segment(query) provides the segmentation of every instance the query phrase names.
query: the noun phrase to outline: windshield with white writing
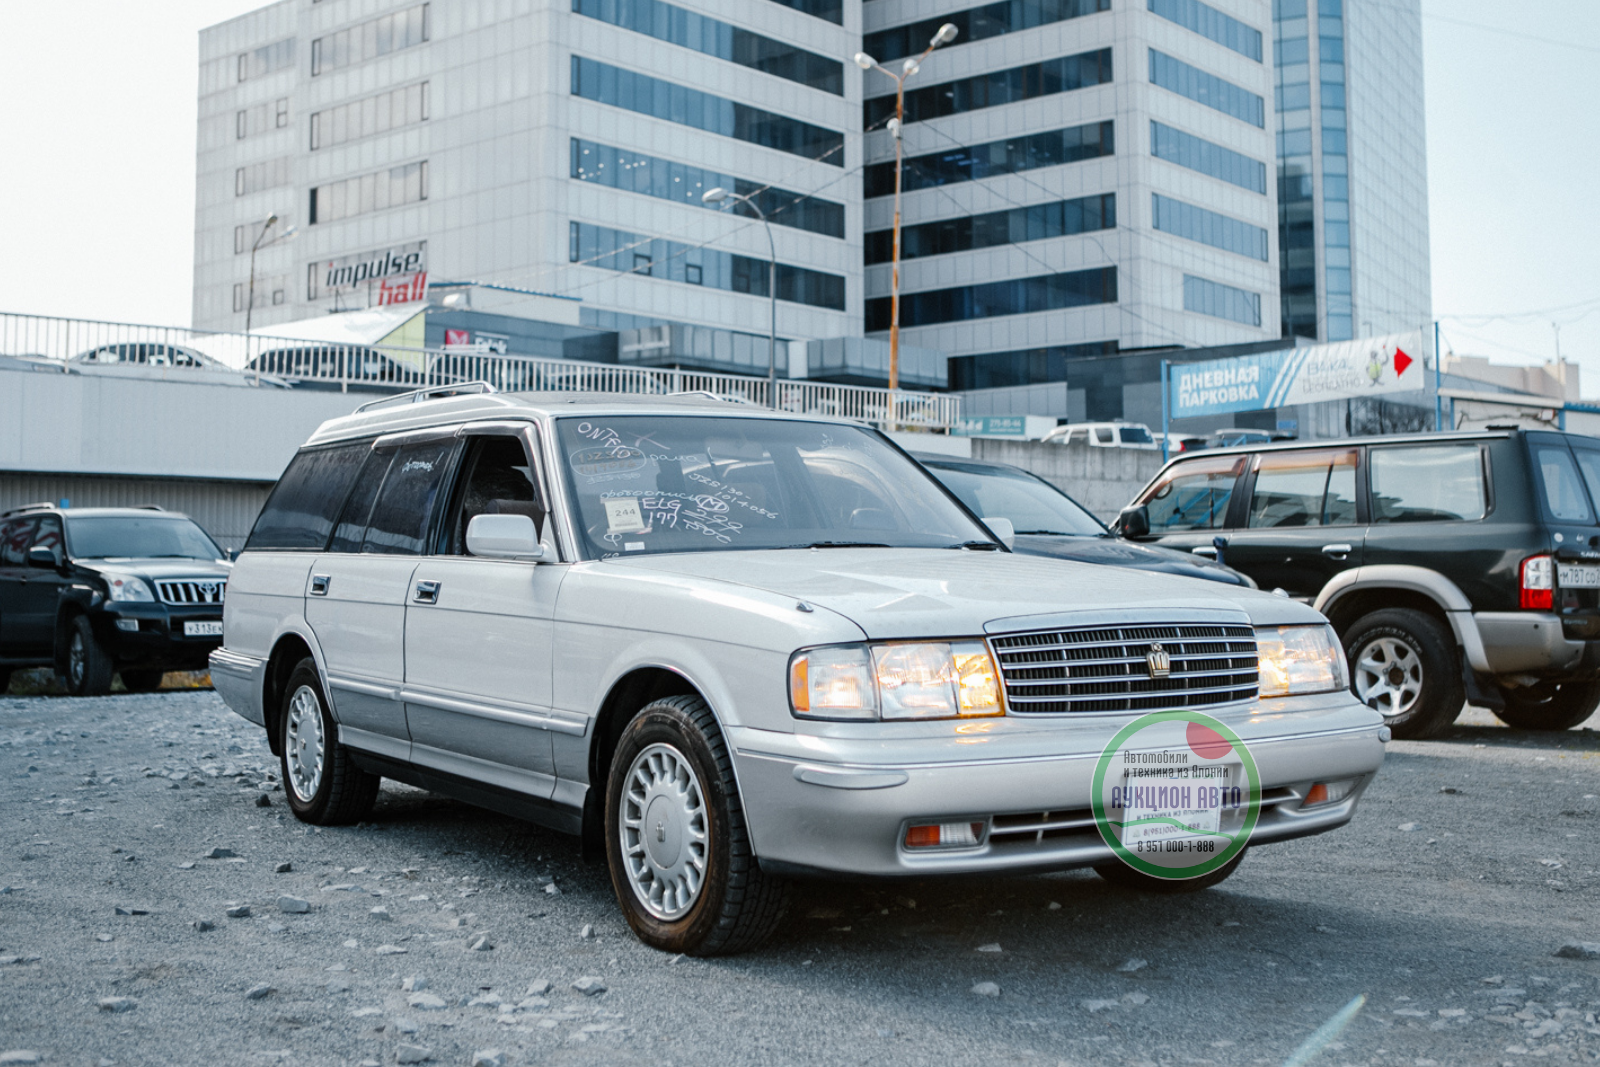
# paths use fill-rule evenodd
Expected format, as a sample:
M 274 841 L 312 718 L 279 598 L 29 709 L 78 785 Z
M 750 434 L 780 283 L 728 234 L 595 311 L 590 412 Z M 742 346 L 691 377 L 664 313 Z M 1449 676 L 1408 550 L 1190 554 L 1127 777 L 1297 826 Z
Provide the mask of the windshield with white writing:
M 558 420 L 557 437 L 572 493 L 575 522 L 586 555 L 593 557 L 669 552 L 847 546 L 940 548 L 980 542 L 987 548 L 993 539 L 940 490 L 927 473 L 872 432 L 852 426 L 768 419 L 703 416 L 617 416 Z
M 153 515 L 149 516 L 108 516 L 74 517 L 68 515 L 66 528 L 69 550 L 73 558 L 179 558 L 201 560 L 220 560 L 224 552 L 189 518 Z

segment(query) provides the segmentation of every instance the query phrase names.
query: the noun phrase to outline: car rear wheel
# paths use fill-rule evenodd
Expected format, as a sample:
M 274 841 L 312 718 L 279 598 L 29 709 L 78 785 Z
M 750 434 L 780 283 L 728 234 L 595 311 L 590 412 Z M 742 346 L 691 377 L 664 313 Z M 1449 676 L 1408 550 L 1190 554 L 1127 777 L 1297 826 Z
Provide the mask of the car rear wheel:
M 279 722 L 282 778 L 289 807 L 299 820 L 317 825 L 338 825 L 359 822 L 371 811 L 382 779 L 357 767 L 346 748 L 337 741 L 337 729 L 330 713 L 314 660 L 308 657 L 297 664 L 285 687 Z
M 754 854 L 726 742 L 708 705 L 696 695 L 661 699 L 645 707 L 623 730 L 608 776 L 605 813 L 606 850 L 613 888 L 629 925 L 644 943 L 664 951 L 700 956 L 733 954 L 755 948 L 779 926 L 788 904 L 788 885 L 761 870 Z
M 1351 672 L 1351 687 L 1358 699 L 1383 715 L 1395 738 L 1420 739 L 1438 735 L 1454 722 L 1464 705 L 1465 697 L 1458 651 L 1445 625 L 1424 612 L 1411 609 L 1383 609 L 1362 617 L 1344 633 L 1344 641 Z
M 137 693 L 153 692 L 160 688 L 164 675 L 164 671 L 153 670 L 124 670 L 120 672 L 120 676 L 126 689 L 130 692 Z
M 1567 730 L 1588 720 L 1600 705 L 1600 681 L 1562 683 L 1548 682 L 1528 687 L 1498 687 L 1506 706 L 1495 714 L 1511 727 L 1529 730 L 1554 731 Z
M 1248 849 L 1243 849 L 1232 859 L 1220 867 L 1203 875 L 1185 879 L 1159 877 L 1139 871 L 1120 861 L 1094 867 L 1095 872 L 1104 880 L 1118 887 L 1143 892 L 1166 894 L 1179 894 L 1195 892 L 1210 888 L 1224 881 L 1238 868 Z
M 79 615 L 72 620 L 67 633 L 67 664 L 66 687 L 72 696 L 97 696 L 109 693 L 113 674 L 112 662 L 95 637 L 90 621 L 87 616 Z

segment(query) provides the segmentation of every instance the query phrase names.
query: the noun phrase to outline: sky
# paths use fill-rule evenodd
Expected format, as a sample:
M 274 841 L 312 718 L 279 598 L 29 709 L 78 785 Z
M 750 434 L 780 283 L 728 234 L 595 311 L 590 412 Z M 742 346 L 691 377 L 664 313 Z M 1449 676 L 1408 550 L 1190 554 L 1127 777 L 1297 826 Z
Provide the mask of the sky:
M 0 311 L 185 326 L 191 317 L 198 30 L 262 5 L 259 0 L 0 0 L 0 38 L 12 42 L 0 77 Z M 1513 363 L 1538 363 L 1560 354 L 1581 364 L 1585 396 L 1600 397 L 1600 99 L 1593 71 L 1600 58 L 1600 0 L 1423 0 L 1433 302 L 1448 350 Z

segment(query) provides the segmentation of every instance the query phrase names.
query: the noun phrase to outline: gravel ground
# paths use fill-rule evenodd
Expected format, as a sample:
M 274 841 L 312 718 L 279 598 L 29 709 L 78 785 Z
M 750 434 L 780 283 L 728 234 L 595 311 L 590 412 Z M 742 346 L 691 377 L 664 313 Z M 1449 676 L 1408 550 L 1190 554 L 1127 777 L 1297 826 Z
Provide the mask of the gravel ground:
M 1091 875 L 805 887 L 784 930 L 760 953 L 713 961 L 669 957 L 638 945 L 620 917 L 603 867 L 583 865 L 570 838 L 387 782 L 371 823 L 314 831 L 289 816 L 263 735 L 206 691 L 86 699 L 0 698 L 0 1063 L 330 1065 L 429 1063 L 588 1064 L 1277 1064 L 1354 996 L 1368 998 L 1355 1020 L 1316 1064 L 1432 1065 L 1600 1062 L 1600 961 L 1555 957 L 1563 943 L 1600 941 L 1600 724 L 1554 736 L 1516 732 L 1473 710 L 1444 741 L 1396 744 L 1353 824 L 1329 835 L 1260 849 L 1222 887 L 1179 899 L 1126 896 Z

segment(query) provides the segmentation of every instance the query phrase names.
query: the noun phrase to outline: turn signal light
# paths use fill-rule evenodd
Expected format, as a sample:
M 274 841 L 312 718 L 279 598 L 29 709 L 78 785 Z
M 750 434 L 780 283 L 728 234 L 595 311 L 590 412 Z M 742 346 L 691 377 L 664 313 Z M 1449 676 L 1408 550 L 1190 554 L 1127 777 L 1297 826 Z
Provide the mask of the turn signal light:
M 981 839 L 984 824 L 980 822 L 958 822 L 954 823 L 928 824 L 912 826 L 907 829 L 904 842 L 907 849 L 955 848 L 977 846 Z
M 1312 784 L 1301 805 L 1301 809 L 1340 802 L 1348 798 L 1357 783 L 1357 779 L 1347 779 L 1325 783 Z
M 1520 608 L 1528 610 L 1552 610 L 1555 570 L 1552 558 L 1546 554 L 1527 558 L 1522 563 L 1520 571 Z

